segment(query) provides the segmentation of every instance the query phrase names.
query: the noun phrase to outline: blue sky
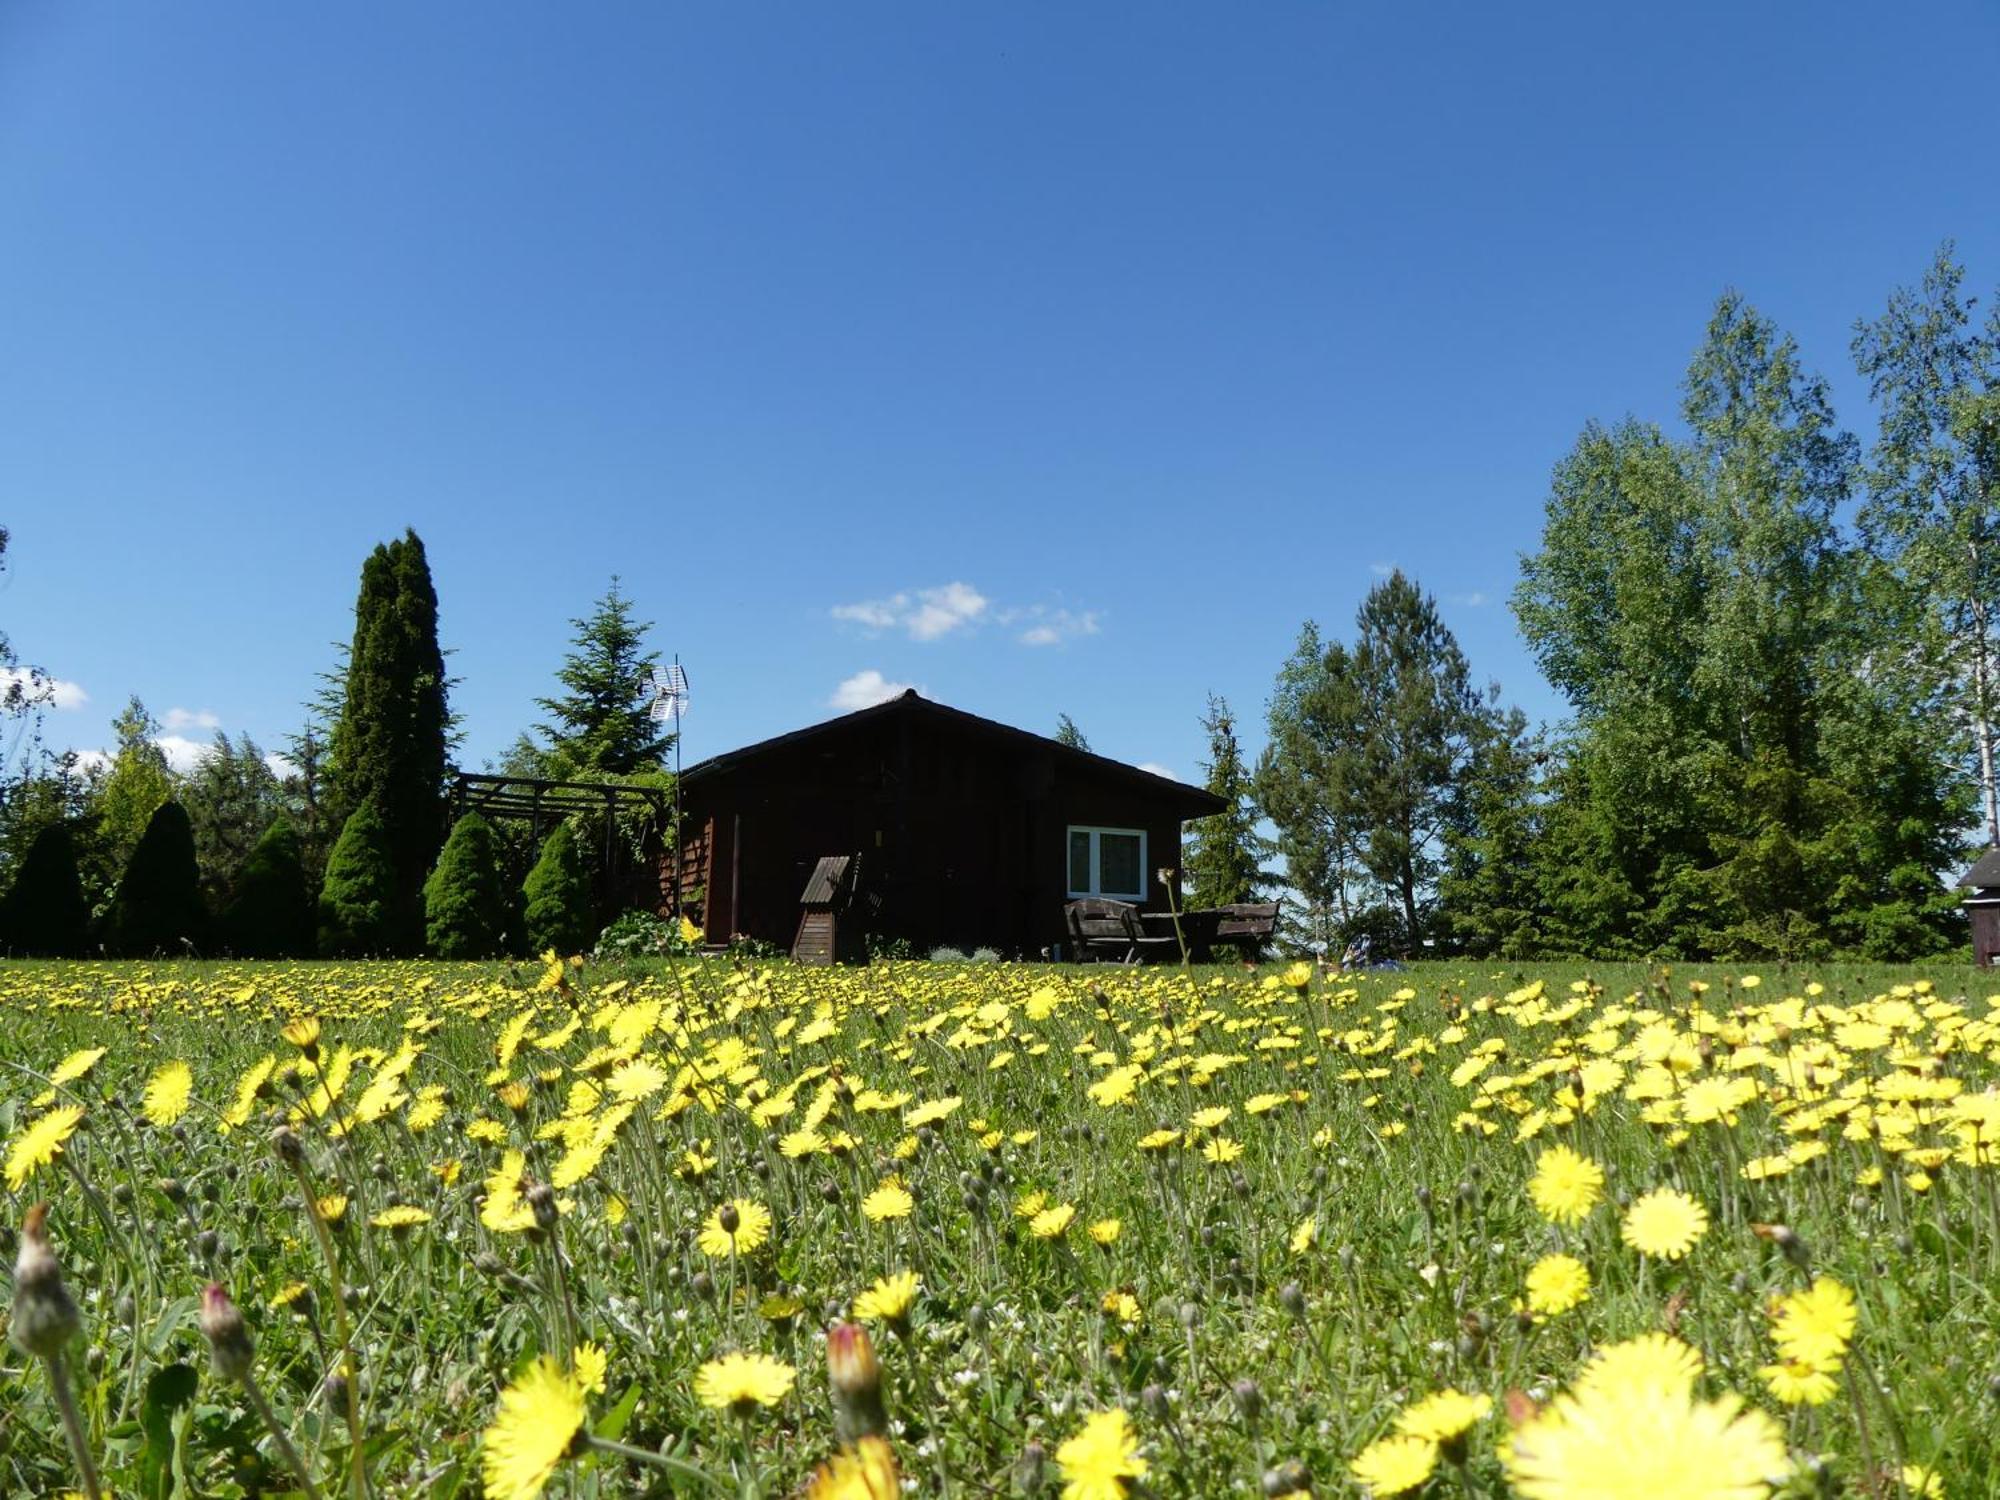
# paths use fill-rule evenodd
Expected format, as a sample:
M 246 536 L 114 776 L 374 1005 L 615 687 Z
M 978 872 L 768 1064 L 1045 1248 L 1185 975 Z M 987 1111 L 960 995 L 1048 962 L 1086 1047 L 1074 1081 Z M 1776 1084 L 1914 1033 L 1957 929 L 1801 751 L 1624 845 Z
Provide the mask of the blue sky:
M 1344 633 L 1379 568 L 1399 564 L 1438 596 L 1476 671 L 1537 718 L 1558 714 L 1505 609 L 1519 553 L 1536 545 L 1548 472 L 1588 417 L 1673 416 L 1679 377 L 1716 294 L 1732 284 L 1796 334 L 1864 438 L 1873 426 L 1846 351 L 1850 332 L 1950 236 L 1989 301 L 2000 278 L 1992 82 L 2000 73 L 2000 10 L 1991 5 L 1361 6 L 1334 4 L 125 5 L 3 0 L 0 17 L 0 517 L 14 534 L 0 620 L 19 652 L 69 684 L 50 739 L 91 748 L 130 692 L 194 740 L 216 725 L 277 744 L 347 632 L 361 558 L 409 525 L 429 546 L 473 767 L 532 722 L 569 630 L 615 572 L 693 677 L 690 759 L 804 724 L 895 683 L 1036 730 L 1069 711 L 1100 751 L 1196 778 L 1204 694 L 1225 693 L 1255 744 L 1272 676 L 1308 616 Z

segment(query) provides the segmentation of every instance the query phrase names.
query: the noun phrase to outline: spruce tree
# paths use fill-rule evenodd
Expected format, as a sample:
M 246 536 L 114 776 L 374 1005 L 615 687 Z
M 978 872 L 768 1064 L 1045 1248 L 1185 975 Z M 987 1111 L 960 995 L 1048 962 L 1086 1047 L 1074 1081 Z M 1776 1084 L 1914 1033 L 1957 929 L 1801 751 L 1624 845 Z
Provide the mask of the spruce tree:
M 458 960 L 491 958 L 504 952 L 508 933 L 508 896 L 500 865 L 500 851 L 491 825 L 477 813 L 467 813 L 455 823 L 425 887 L 427 949 L 433 958 Z
M 222 939 L 230 952 L 240 958 L 267 959 L 311 957 L 316 947 L 315 907 L 304 862 L 302 840 L 290 818 L 280 815 L 268 826 L 242 865 L 231 900 L 221 916 Z
M 537 726 L 546 744 L 536 747 L 542 774 L 558 779 L 601 775 L 622 776 L 664 770 L 674 736 L 650 717 L 647 678 L 660 656 L 644 644 L 652 622 L 639 621 L 616 576 L 589 616 L 570 621 L 575 632 L 570 650 L 556 675 L 564 690 L 559 696 L 535 700 L 553 721 Z
M 89 909 L 82 888 L 74 844 L 67 824 L 57 823 L 42 826 L 30 844 L 0 911 L 0 948 L 22 956 L 69 958 L 85 956 L 88 950 Z
M 1183 881 L 1188 905 L 1197 909 L 1254 901 L 1273 881 L 1261 864 L 1271 848 L 1256 830 L 1258 814 L 1252 799 L 1252 779 L 1243 759 L 1233 717 L 1225 700 L 1212 694 L 1201 722 L 1209 737 L 1206 789 L 1227 803 L 1225 812 L 1194 821 L 1188 828 L 1194 842 L 1183 857 Z
M 157 807 L 130 858 L 106 916 L 106 943 L 111 952 L 127 957 L 178 956 L 207 946 L 209 921 L 202 893 L 193 832 L 189 816 L 180 803 L 171 800 Z
M 384 820 L 373 800 L 363 802 L 348 818 L 330 854 L 318 902 L 318 947 L 324 957 L 368 957 L 397 952 L 403 937 L 397 877 Z
M 1058 713 L 1058 719 L 1052 738 L 1059 744 L 1082 751 L 1089 752 L 1091 748 L 1085 736 L 1072 718 L 1066 712 Z
M 437 631 L 437 600 L 422 542 L 413 531 L 397 541 L 377 547 L 364 564 L 355 613 L 355 630 L 341 684 L 341 710 L 329 744 L 329 769 L 334 815 L 344 820 L 364 804 L 374 803 L 395 880 L 389 915 L 391 937 L 384 951 L 413 951 L 421 934 L 421 889 L 441 842 L 449 724 L 446 674 Z
M 523 886 L 523 922 L 529 948 L 538 953 L 553 950 L 562 956 L 583 951 L 593 939 L 593 903 L 588 877 L 571 829 L 567 823 L 559 824 L 545 841 L 539 857 Z

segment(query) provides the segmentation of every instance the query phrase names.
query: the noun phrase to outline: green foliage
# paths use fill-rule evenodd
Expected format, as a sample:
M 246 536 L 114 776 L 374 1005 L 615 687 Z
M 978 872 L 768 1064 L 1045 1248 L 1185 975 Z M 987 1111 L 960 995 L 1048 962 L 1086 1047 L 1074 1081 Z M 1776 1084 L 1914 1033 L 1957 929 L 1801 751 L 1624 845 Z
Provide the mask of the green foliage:
M 428 953 L 440 959 L 478 959 L 500 955 L 508 947 L 510 897 L 501 873 L 499 850 L 490 824 L 477 813 L 467 813 L 455 823 L 425 887 L 426 937 Z
M 593 928 L 592 913 L 593 899 L 586 869 L 568 823 L 559 824 L 544 842 L 539 858 L 523 885 L 523 923 L 529 948 L 536 953 L 552 950 L 563 956 L 583 951 L 589 943 Z
M 1906 654 L 1905 667 L 1935 689 L 1958 726 L 1951 746 L 1979 782 L 1986 841 L 2000 843 L 2000 586 L 2000 305 L 1981 326 L 1972 319 L 1973 300 L 1960 295 L 1964 272 L 1946 243 L 1916 289 L 1897 289 L 1880 319 L 1858 327 L 1853 347 L 1856 363 L 1881 406 L 1879 436 L 1872 452 L 1859 528 L 1904 613 L 1906 638 L 1921 647 Z
M 318 946 L 323 957 L 349 957 L 380 955 L 397 951 L 401 937 L 397 878 L 385 822 L 373 800 L 363 802 L 348 818 L 330 854 L 318 901 Z
M 89 814 L 94 831 L 89 850 L 80 852 L 84 859 L 86 884 L 108 891 L 129 862 L 158 807 L 174 797 L 174 780 L 164 754 L 155 742 L 161 727 L 135 695 L 111 724 L 116 738 L 110 767 L 89 795 Z
M 243 863 L 221 921 L 221 935 L 228 950 L 239 958 L 269 959 L 312 957 L 316 946 L 315 905 L 298 830 L 287 816 L 280 815 L 270 823 Z
M 343 817 L 369 802 L 376 807 L 394 880 L 388 915 L 389 952 L 414 948 L 421 926 L 421 887 L 440 846 L 449 723 L 446 673 L 438 636 L 437 600 L 422 542 L 412 530 L 398 541 L 378 546 L 364 564 L 355 613 L 355 630 L 343 677 L 340 716 L 329 739 L 327 775 L 333 816 Z
M 105 939 L 108 950 L 121 956 L 144 957 L 160 954 L 179 956 L 206 946 L 209 936 L 208 915 L 202 892 L 192 827 L 187 812 L 178 801 L 166 801 L 155 810 L 129 860 L 105 918 Z
M 1518 709 L 1489 715 L 1480 724 L 1460 793 L 1464 815 L 1446 841 L 1445 866 L 1440 878 L 1440 906 L 1444 916 L 1443 937 L 1451 946 L 1506 958 L 1522 958 L 1543 950 L 1543 872 L 1537 861 L 1545 811 L 1537 800 L 1539 766 L 1545 758 Z
M 1052 737 L 1059 744 L 1082 751 L 1089 752 L 1091 748 L 1084 735 L 1071 717 L 1066 713 L 1059 713 L 1057 724 Z
M 1803 370 L 1795 344 L 1733 295 L 1722 298 L 1686 383 L 1684 442 L 1632 421 L 1610 430 L 1591 425 L 1555 474 L 1541 551 L 1525 559 L 1514 605 L 1532 652 L 1575 712 L 1544 785 L 1545 805 L 1509 835 L 1537 845 L 1541 911 L 1530 916 L 1513 900 L 1473 918 L 1476 940 L 1606 956 L 1820 956 L 1836 946 L 1893 958 L 1933 951 L 1955 939 L 1937 872 L 1951 864 L 1966 804 L 1963 779 L 1950 764 L 1921 674 L 1910 672 L 1901 612 L 1865 553 L 1838 528 L 1858 470 L 1856 444 L 1836 427 L 1824 382 Z
M 1211 693 L 1201 722 L 1209 737 L 1209 760 L 1205 763 L 1206 789 L 1227 803 L 1225 812 L 1192 822 L 1187 829 L 1191 841 L 1184 851 L 1182 876 L 1189 907 L 1211 907 L 1256 900 L 1274 881 L 1262 866 L 1271 846 L 1257 831 L 1257 810 L 1252 799 L 1252 779 L 1241 752 L 1233 717 L 1225 700 Z
M 83 892 L 74 844 L 67 824 L 53 823 L 42 826 L 30 843 L 0 910 L 0 949 L 18 955 L 42 957 L 83 957 L 88 951 L 89 908 Z
M 219 730 L 208 748 L 179 780 L 177 795 L 190 814 L 206 895 L 213 910 L 226 907 L 251 851 L 284 806 L 280 781 L 253 740 L 245 733 L 233 741 Z
M 674 736 L 650 717 L 647 677 L 660 655 L 644 646 L 651 623 L 639 621 L 616 576 L 589 616 L 571 621 L 574 631 L 571 648 L 557 674 L 564 693 L 536 701 L 554 722 L 537 726 L 546 743 L 538 748 L 524 738 L 524 748 L 538 769 L 525 773 L 556 779 L 594 779 L 602 773 L 617 776 L 664 771 Z
M 1413 952 L 1431 932 L 1445 844 L 1463 818 L 1462 784 L 1488 712 L 1471 687 L 1467 663 L 1430 597 L 1398 571 L 1372 588 L 1357 614 L 1355 646 L 1322 645 L 1310 624 L 1280 678 L 1271 709 L 1271 742 L 1258 772 L 1259 797 L 1281 832 L 1280 849 L 1299 860 L 1293 879 L 1309 896 L 1338 902 L 1344 927 L 1381 904 L 1395 915 L 1391 946 Z

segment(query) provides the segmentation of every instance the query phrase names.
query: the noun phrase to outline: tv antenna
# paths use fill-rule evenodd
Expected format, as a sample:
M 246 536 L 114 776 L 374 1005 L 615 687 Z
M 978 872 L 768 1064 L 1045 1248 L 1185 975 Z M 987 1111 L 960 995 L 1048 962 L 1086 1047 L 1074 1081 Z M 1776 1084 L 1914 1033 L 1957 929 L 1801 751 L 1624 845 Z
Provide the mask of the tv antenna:
M 681 720 L 690 698 L 688 677 L 676 654 L 671 664 L 664 668 L 655 667 L 648 673 L 648 684 L 653 696 L 648 706 L 648 718 L 655 723 L 671 722 L 673 726 L 674 772 L 674 905 L 676 916 L 682 915 L 682 814 L 680 780 L 681 776 Z

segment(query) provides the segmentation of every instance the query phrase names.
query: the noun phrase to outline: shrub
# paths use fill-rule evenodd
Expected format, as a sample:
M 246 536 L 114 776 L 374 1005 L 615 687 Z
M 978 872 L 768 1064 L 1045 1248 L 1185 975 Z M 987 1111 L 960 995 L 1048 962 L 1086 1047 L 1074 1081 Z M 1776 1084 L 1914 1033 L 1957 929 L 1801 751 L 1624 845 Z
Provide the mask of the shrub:
M 585 868 L 568 823 L 558 825 L 545 842 L 538 859 L 522 889 L 525 934 L 530 949 L 536 953 L 552 950 L 565 955 L 581 952 L 589 942 L 592 925 L 592 896 Z
M 106 917 L 106 945 L 117 955 L 140 957 L 161 953 L 175 954 L 205 945 L 208 937 L 208 916 L 202 895 L 191 820 L 180 802 L 169 800 L 153 812 L 118 885 Z
M 263 959 L 311 957 L 316 943 L 314 907 L 298 831 L 288 818 L 281 816 L 271 822 L 245 859 L 233 894 L 221 918 L 221 932 L 224 943 L 236 956 Z
M 427 950 L 441 959 L 478 959 L 496 956 L 506 950 L 508 933 L 508 896 L 500 869 L 498 845 L 490 824 L 477 813 L 468 813 L 456 822 L 424 887 Z
M 89 907 L 82 889 L 74 843 L 65 823 L 46 824 L 33 838 L 0 912 L 0 946 L 17 954 L 42 957 L 82 957 L 88 950 Z
M 318 945 L 323 957 L 356 957 L 391 953 L 397 946 L 397 881 L 383 818 L 372 799 L 361 804 L 347 819 L 331 851 L 318 903 Z

